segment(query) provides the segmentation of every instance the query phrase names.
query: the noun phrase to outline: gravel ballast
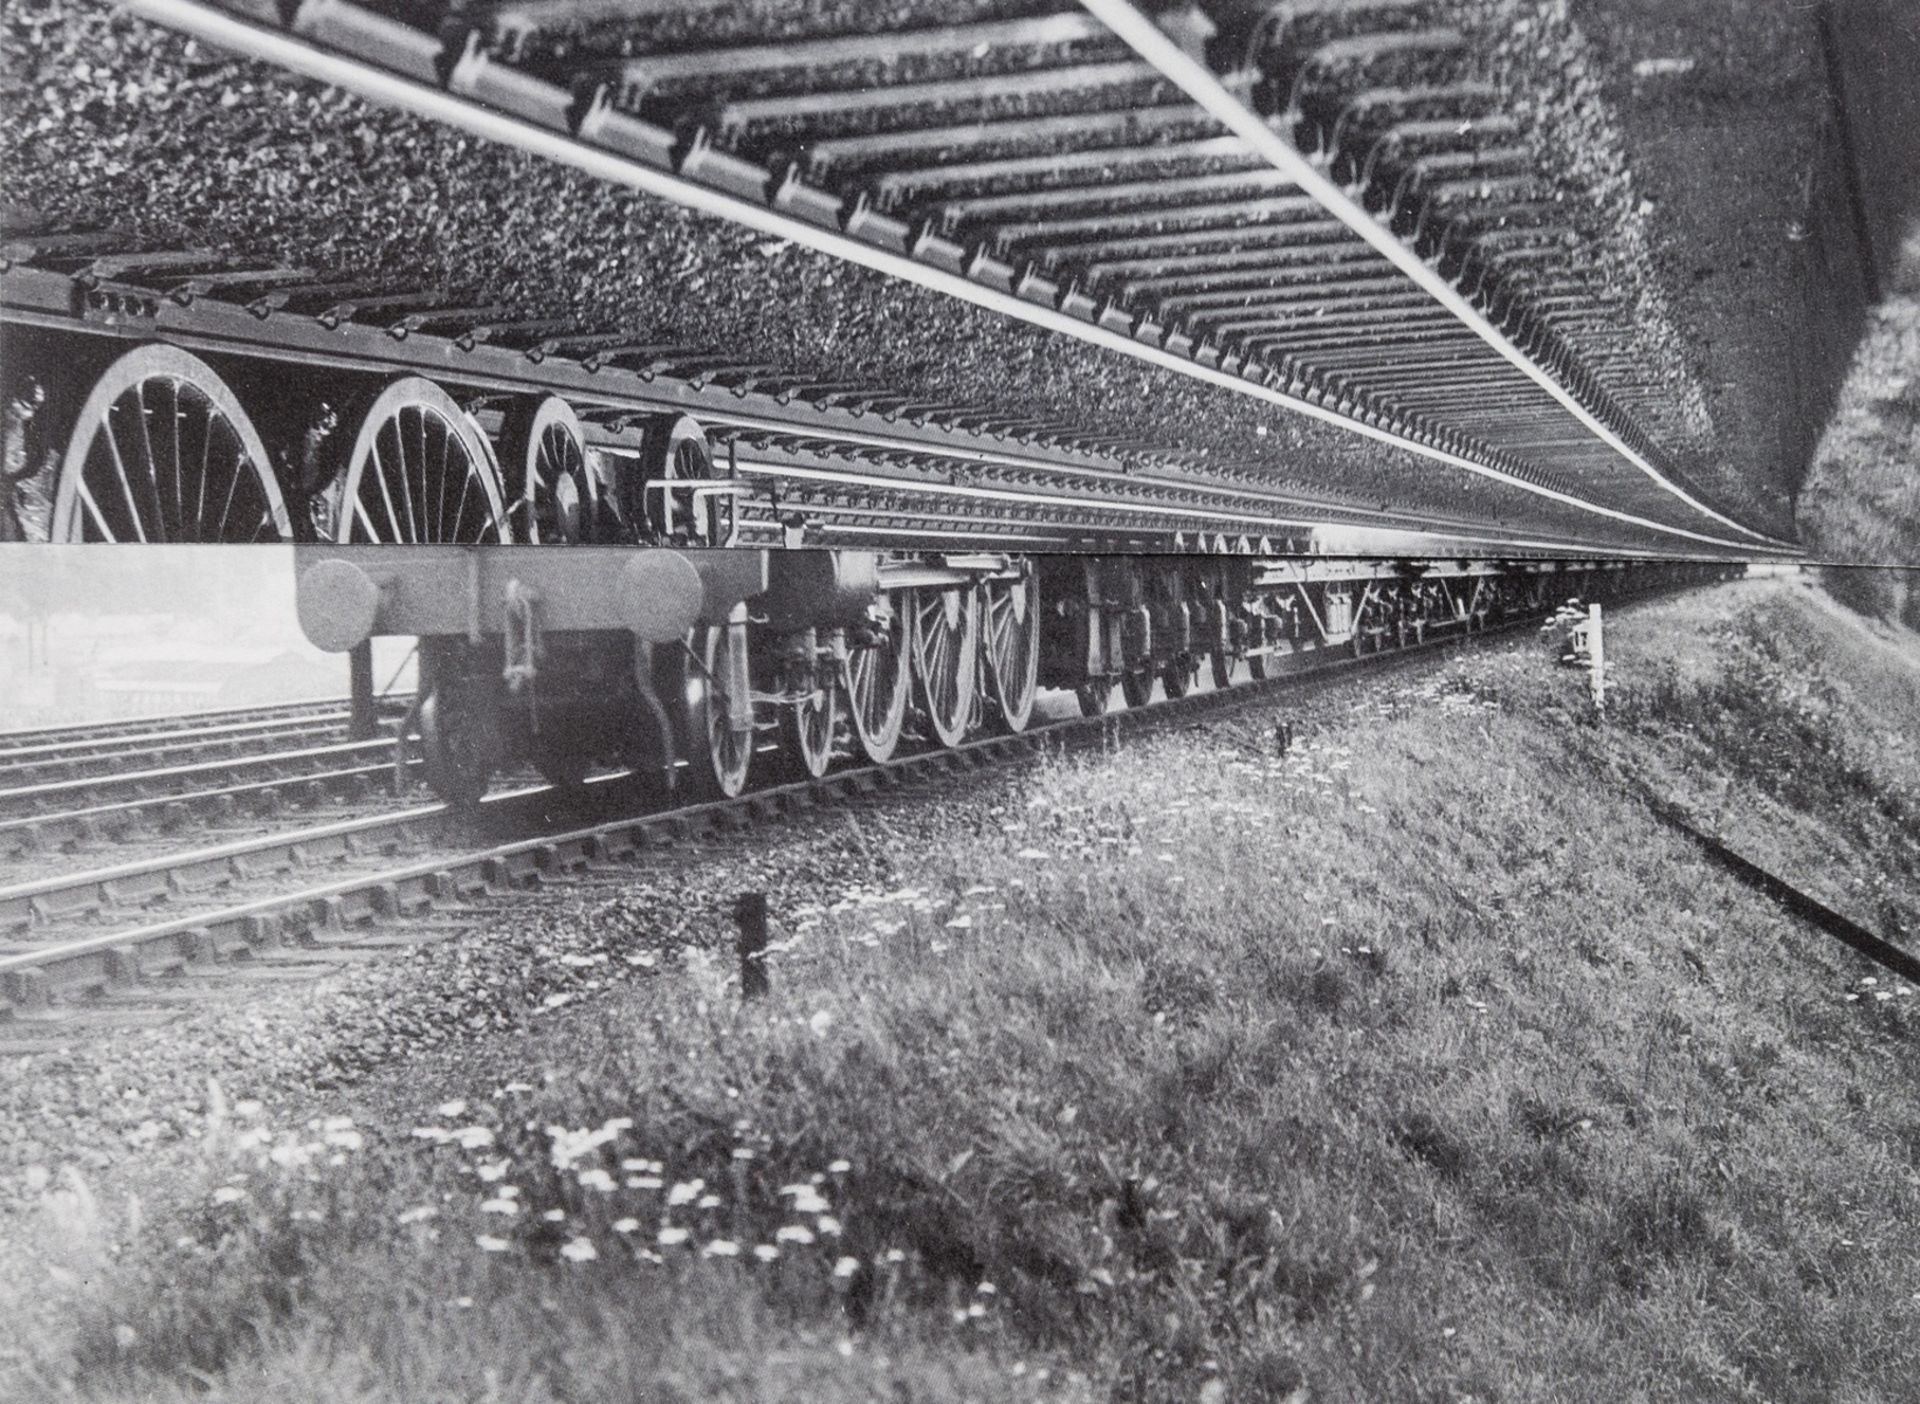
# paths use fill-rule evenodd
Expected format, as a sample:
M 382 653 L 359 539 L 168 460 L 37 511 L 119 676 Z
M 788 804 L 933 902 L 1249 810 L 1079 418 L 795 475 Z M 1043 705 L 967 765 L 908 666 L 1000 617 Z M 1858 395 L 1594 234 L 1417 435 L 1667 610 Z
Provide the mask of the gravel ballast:
M 212 51 L 105 9 L 64 0 L 7 0 L 0 10 L 10 53 L 4 141 L 12 177 L 9 200 L 59 218 L 116 223 L 146 236 L 316 268 L 366 270 L 474 292 L 484 300 L 569 310 L 586 323 L 628 326 L 646 340 L 746 349 L 753 359 L 890 384 L 940 400 L 996 403 L 1081 425 L 1120 430 L 1371 501 L 1404 499 L 1450 513 L 1534 522 L 1551 529 L 1595 529 L 1596 520 L 1253 402 L 649 198 L 612 190 L 583 177 Z M 1697 393 L 1676 367 L 1637 232 L 1638 206 L 1584 69 L 1583 50 L 1564 22 L 1540 22 L 1521 44 L 1491 46 L 1491 61 L 1509 84 L 1532 83 L 1545 119 L 1581 136 L 1576 151 L 1546 150 L 1576 201 L 1591 198 L 1598 250 L 1620 249 L 1618 275 L 1645 328 L 1650 357 L 1673 372 L 1682 462 L 1705 473 Z M 1489 36 L 1512 31 L 1520 6 L 1461 1 L 1460 12 Z M 1708 483 L 1738 492 L 1737 469 Z

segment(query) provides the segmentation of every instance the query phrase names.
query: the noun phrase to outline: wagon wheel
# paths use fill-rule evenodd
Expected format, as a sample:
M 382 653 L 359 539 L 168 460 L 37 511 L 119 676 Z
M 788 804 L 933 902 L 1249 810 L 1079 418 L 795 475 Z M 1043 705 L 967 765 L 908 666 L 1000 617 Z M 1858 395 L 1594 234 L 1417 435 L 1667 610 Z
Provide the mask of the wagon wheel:
M 155 343 L 134 348 L 108 366 L 83 402 L 59 469 L 50 536 L 51 541 L 250 542 L 278 540 L 290 535 L 290 519 L 265 446 L 232 391 L 208 364 L 178 347 Z
M 781 708 L 781 742 L 787 770 L 796 779 L 816 779 L 824 775 L 831 764 L 839 711 L 839 690 L 823 672 L 816 671 L 815 685 L 805 699 Z
M 1082 715 L 1089 718 L 1103 715 L 1109 711 L 1114 685 L 1111 678 L 1103 677 L 1078 685 L 1075 689 L 1075 695 Z
M 910 623 L 905 609 L 891 609 L 874 645 L 849 651 L 845 680 L 852 730 L 863 756 L 872 763 L 883 763 L 892 757 L 901 737 L 910 689 L 908 658 Z M 903 606 L 911 601 L 903 596 Z
M 756 733 L 751 727 L 744 731 L 734 731 L 730 721 L 728 678 L 737 670 L 745 673 L 750 658 L 746 607 L 735 607 L 726 625 L 697 627 L 690 636 L 687 684 L 683 690 L 686 746 L 693 793 L 710 798 L 734 798 L 746 790 L 754 756 Z
M 455 807 L 472 807 L 484 793 L 498 760 L 499 741 L 494 700 L 483 676 L 463 671 L 438 648 L 422 660 L 427 680 L 425 697 L 420 706 L 419 721 L 425 772 L 430 788 L 445 802 Z
M 932 731 L 943 746 L 954 747 L 962 741 L 973 717 L 980 631 L 976 592 L 970 589 L 920 589 L 912 592 L 911 660 L 918 699 Z
M 446 392 L 429 380 L 412 376 L 394 379 L 369 402 L 349 443 L 340 480 L 334 533 L 341 542 L 471 543 L 510 540 L 499 472 L 484 436 Z
M 588 461 L 584 435 L 579 419 L 566 401 L 554 395 L 536 401 L 518 400 L 508 414 L 502 430 L 502 450 L 515 496 L 509 506 L 514 538 L 522 541 L 578 543 L 593 540 L 598 510 L 598 483 Z
M 1040 635 L 1040 595 L 1038 578 L 1030 563 L 1023 561 L 1019 578 L 1008 581 L 989 581 L 984 585 L 986 650 L 988 681 L 997 721 L 1009 733 L 1023 732 L 1031 719 L 1037 688 Z
M 1121 678 L 1121 688 L 1124 699 L 1130 708 L 1141 708 L 1147 706 L 1151 699 L 1155 674 L 1150 664 L 1124 673 Z
M 1212 631 L 1214 642 L 1209 658 L 1212 681 L 1216 690 L 1224 690 L 1231 687 L 1236 680 L 1243 654 L 1234 636 L 1233 621 L 1226 604 L 1217 601 L 1212 608 Z

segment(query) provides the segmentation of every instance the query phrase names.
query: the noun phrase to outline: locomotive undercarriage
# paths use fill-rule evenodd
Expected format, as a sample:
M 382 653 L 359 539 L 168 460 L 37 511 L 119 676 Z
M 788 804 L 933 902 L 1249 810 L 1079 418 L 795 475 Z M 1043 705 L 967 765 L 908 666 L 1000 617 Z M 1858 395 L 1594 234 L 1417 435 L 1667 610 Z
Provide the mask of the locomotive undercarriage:
M 559 787 L 579 786 L 596 769 L 625 767 L 681 799 L 733 797 L 755 784 L 816 778 L 840 761 L 886 762 L 905 748 L 957 747 L 974 735 L 1027 729 L 1041 688 L 1072 690 L 1086 715 L 1105 713 L 1118 693 L 1131 708 L 1186 693 L 1205 672 L 1216 688 L 1276 674 L 1307 654 L 1369 654 L 1484 628 L 1572 596 L 1600 600 L 1694 566 L 1572 562 L 1379 561 L 1333 558 L 877 553 L 845 550 L 422 548 L 301 547 L 300 613 L 320 646 L 347 650 L 380 633 L 421 638 L 419 725 L 431 785 L 453 803 L 477 801 L 496 771 L 529 763 Z

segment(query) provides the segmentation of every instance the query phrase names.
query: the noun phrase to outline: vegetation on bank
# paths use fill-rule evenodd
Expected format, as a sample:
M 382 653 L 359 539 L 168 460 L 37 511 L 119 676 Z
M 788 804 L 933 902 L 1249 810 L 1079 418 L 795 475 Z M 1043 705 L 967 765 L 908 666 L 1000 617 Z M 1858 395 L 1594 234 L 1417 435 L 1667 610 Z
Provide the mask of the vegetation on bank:
M 1920 232 L 1908 240 L 1900 266 L 1893 271 L 1885 298 L 1874 311 L 1800 494 L 1797 514 L 1804 538 L 1816 556 L 1855 568 L 1828 570 L 1825 582 L 1834 595 L 1858 610 L 1920 628 L 1920 430 Z
M 36 1343 L 16 1373 L 26 1390 L 96 1399 L 583 1400 L 1871 1400 L 1903 1398 L 1920 1363 L 1920 1090 L 1911 1071 L 1916 998 L 1726 879 L 1652 820 L 1632 791 L 1643 782 L 1728 825 L 1749 854 L 1801 882 L 1827 867 L 1825 896 L 1896 937 L 1920 931 L 1919 660 L 1788 580 L 1710 591 L 1614 620 L 1615 698 L 1604 725 L 1585 715 L 1584 683 L 1530 642 L 1320 704 L 1291 753 L 1279 752 L 1268 712 L 1042 766 L 1019 802 L 974 814 L 939 851 L 894 853 L 899 883 L 785 913 L 769 998 L 741 1007 L 723 961 L 693 949 L 674 974 L 615 989 L 453 1061 L 433 1093 L 380 1085 L 287 1125 L 237 1101 L 214 1119 L 193 1204 L 139 1220 L 70 1177 L 50 1187 L 44 1251 L 73 1310 L 71 1336 Z M 653 944 L 648 921 L 610 901 L 581 933 L 601 978 Z M 395 1121 L 394 1097 L 444 1096 Z

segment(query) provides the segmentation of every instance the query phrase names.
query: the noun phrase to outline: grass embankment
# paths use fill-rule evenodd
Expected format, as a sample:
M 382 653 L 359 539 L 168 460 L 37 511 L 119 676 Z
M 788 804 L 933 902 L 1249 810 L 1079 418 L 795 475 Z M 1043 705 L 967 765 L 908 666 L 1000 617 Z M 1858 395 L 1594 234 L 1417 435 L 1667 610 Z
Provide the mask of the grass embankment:
M 1803 535 L 1813 551 L 1824 558 L 1861 568 L 1830 571 L 1829 588 L 1855 608 L 1920 629 L 1920 586 L 1913 574 L 1920 569 L 1920 232 L 1908 241 L 1882 302 L 1874 311 L 1798 499 L 1797 512 Z
M 1907 1397 L 1920 1362 L 1920 1089 L 1911 1070 L 1915 1001 L 1715 872 L 1622 793 L 1625 772 L 1751 818 L 1742 842 L 1783 869 L 1825 843 L 1903 884 L 1854 914 L 1916 928 L 1920 716 L 1914 662 L 1789 581 L 1716 592 L 1615 622 L 1615 721 L 1581 720 L 1581 683 L 1529 647 L 1471 658 L 1323 711 L 1293 755 L 1276 755 L 1269 717 L 1219 723 L 1039 770 L 1024 795 L 933 852 L 898 853 L 903 885 L 786 916 L 770 998 L 742 1009 L 712 957 L 383 1082 L 334 1109 L 355 1119 L 275 1129 L 241 1106 L 219 1120 L 198 1201 L 143 1227 L 68 1185 L 48 1235 L 75 1313 L 72 1339 L 42 1342 L 33 1375 L 84 1398 L 654 1400 L 1889 1400 Z M 653 938 L 648 922 L 612 902 L 578 934 L 613 963 Z M 1787 803 L 1810 810 L 1787 846 L 1769 847 L 1762 817 Z

